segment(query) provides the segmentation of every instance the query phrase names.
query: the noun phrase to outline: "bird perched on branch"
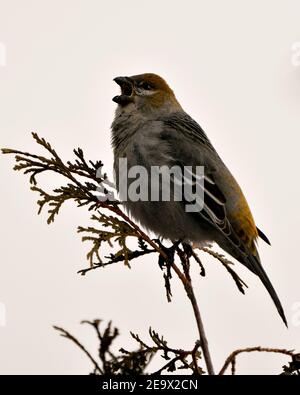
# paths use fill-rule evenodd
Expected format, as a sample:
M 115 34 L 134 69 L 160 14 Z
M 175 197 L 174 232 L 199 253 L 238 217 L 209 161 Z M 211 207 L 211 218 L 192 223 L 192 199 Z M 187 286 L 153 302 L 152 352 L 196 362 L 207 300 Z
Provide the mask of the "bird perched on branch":
M 163 166 L 172 166 L 187 167 L 204 166 L 204 176 L 202 180 L 203 206 L 201 210 L 196 212 L 187 212 L 183 201 L 144 200 L 128 199 L 123 203 L 132 216 L 145 228 L 166 239 L 183 241 L 198 244 L 215 242 L 224 250 L 259 277 L 271 296 L 282 319 L 287 326 L 287 322 L 281 303 L 266 273 L 261 264 L 256 244 L 258 236 L 269 244 L 269 240 L 256 226 L 247 202 L 239 185 L 219 156 L 203 130 L 182 108 L 168 84 L 158 75 L 149 73 L 128 77 L 118 77 L 113 80 L 121 87 L 121 94 L 112 98 L 118 105 L 112 127 L 112 140 L 117 186 L 120 190 L 120 177 L 119 158 L 126 159 L 129 169 L 136 165 L 145 168 L 150 172 L 152 167 Z M 197 182 L 196 174 L 193 179 L 193 183 Z

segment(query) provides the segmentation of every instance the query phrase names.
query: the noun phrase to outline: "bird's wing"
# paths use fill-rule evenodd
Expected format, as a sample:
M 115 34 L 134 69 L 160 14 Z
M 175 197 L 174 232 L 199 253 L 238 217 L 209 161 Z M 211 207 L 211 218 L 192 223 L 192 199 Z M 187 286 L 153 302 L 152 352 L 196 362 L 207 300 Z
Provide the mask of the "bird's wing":
M 204 166 L 204 178 L 198 184 L 199 188 L 202 188 L 203 196 L 203 207 L 201 211 L 193 214 L 208 222 L 223 234 L 231 243 L 243 253 L 247 253 L 242 238 L 238 237 L 228 217 L 226 209 L 226 198 L 220 187 L 216 183 L 214 175 L 217 171 L 211 158 L 213 157 L 221 161 L 202 128 L 190 117 L 184 113 L 178 113 L 162 119 L 163 125 L 161 130 L 160 137 L 164 142 L 167 142 L 170 152 L 170 157 L 173 163 L 182 167 L 187 166 Z M 194 183 L 198 182 L 196 172 L 192 176 Z M 186 200 L 182 202 L 186 204 Z
M 266 235 L 258 228 L 257 227 L 258 236 L 264 241 L 268 244 L 271 245 L 271 243 Z
M 178 113 L 161 120 L 162 126 L 160 133 L 160 138 L 167 143 L 169 151 L 169 156 L 174 163 L 183 166 L 191 165 L 196 166 L 204 166 L 205 176 L 203 185 L 204 199 L 204 205 L 202 211 L 189 214 L 196 215 L 203 220 L 209 223 L 224 236 L 223 242 L 219 245 L 242 263 L 260 278 L 272 298 L 281 317 L 287 326 L 287 323 L 281 303 L 268 277 L 261 264 L 259 256 L 255 245 L 256 237 L 259 236 L 268 243 L 268 238 L 256 227 L 249 208 L 240 188 L 217 154 L 201 127 L 191 118 L 186 113 Z M 229 215 L 227 207 L 231 207 L 230 202 L 226 202 L 226 194 L 219 184 L 223 178 L 218 173 L 218 166 L 223 166 L 225 182 L 234 183 L 234 192 L 240 200 L 240 208 L 233 214 Z
M 242 242 L 245 243 L 252 253 L 256 252 L 255 240 L 259 237 L 270 245 L 270 242 L 263 232 L 257 228 L 246 200 L 241 190 L 231 174 L 224 165 L 205 133 L 201 126 L 186 113 L 180 112 L 163 119 L 163 127 L 162 138 L 169 139 L 171 145 L 173 140 L 173 153 L 177 153 L 179 158 L 188 158 L 198 165 L 204 165 L 206 177 L 204 181 L 205 191 L 205 199 L 206 205 L 203 214 L 207 214 L 210 219 L 223 231 L 230 232 L 229 237 L 243 250 Z M 213 175 L 218 173 L 216 163 L 223 168 L 223 176 L 227 178 L 227 183 L 231 183 L 236 195 L 239 201 L 234 214 L 238 216 L 238 220 L 231 216 L 231 212 L 228 212 L 226 218 L 226 199 Z M 182 145 L 182 134 L 188 143 Z

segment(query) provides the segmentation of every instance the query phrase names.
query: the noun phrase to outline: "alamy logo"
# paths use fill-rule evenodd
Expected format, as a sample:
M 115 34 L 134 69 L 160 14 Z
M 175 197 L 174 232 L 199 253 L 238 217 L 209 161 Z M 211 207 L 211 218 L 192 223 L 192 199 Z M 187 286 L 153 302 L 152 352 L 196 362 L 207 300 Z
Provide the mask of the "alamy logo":
M 292 322 L 293 326 L 298 327 L 300 327 L 300 302 L 295 302 L 292 306 L 293 315 L 292 316 Z
M 148 168 L 136 165 L 128 168 L 128 162 L 126 158 L 119 158 L 118 169 L 118 174 L 114 175 L 118 183 L 118 189 L 121 202 L 129 201 L 133 202 L 144 201 L 144 202 L 151 201 L 156 202 L 161 201 L 168 202 L 166 201 L 184 202 L 186 212 L 198 212 L 202 210 L 204 206 L 204 166 L 152 166 Z M 100 194 L 98 196 L 99 200 L 108 200 L 112 201 L 116 200 L 114 193 L 110 188 L 116 188 L 113 184 L 104 179 L 100 168 L 96 177 L 102 181 L 97 189 Z
M 298 42 L 294 42 L 291 48 L 292 52 L 292 57 L 291 59 L 292 65 L 296 67 L 300 66 L 300 41 Z
M 0 327 L 5 327 L 6 325 L 6 307 L 4 303 L 0 302 Z
M 6 65 L 6 47 L 4 43 L 0 42 L 0 67 L 5 67 Z

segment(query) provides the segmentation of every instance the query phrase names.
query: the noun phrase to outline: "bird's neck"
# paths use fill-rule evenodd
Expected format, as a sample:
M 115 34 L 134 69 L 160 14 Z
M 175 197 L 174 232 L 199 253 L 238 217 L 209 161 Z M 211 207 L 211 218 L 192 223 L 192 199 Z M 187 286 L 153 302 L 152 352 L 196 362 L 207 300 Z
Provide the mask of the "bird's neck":
M 131 104 L 122 109 L 118 108 L 116 111 L 115 117 L 111 127 L 112 131 L 112 145 L 114 150 L 124 150 L 132 138 L 135 134 L 148 120 L 142 113 L 138 111 L 134 108 L 130 108 Z

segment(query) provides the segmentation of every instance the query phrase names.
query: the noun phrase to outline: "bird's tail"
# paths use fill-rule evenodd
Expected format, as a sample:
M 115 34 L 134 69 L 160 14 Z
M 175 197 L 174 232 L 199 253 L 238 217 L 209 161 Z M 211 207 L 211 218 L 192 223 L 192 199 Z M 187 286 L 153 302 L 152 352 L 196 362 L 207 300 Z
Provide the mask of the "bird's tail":
M 255 274 L 259 277 L 270 295 L 277 309 L 277 310 L 285 325 L 288 327 L 287 321 L 285 315 L 282 305 L 276 292 L 264 269 L 261 264 L 259 256 L 251 255 L 247 256 L 249 257 L 243 259 L 245 265 Z

